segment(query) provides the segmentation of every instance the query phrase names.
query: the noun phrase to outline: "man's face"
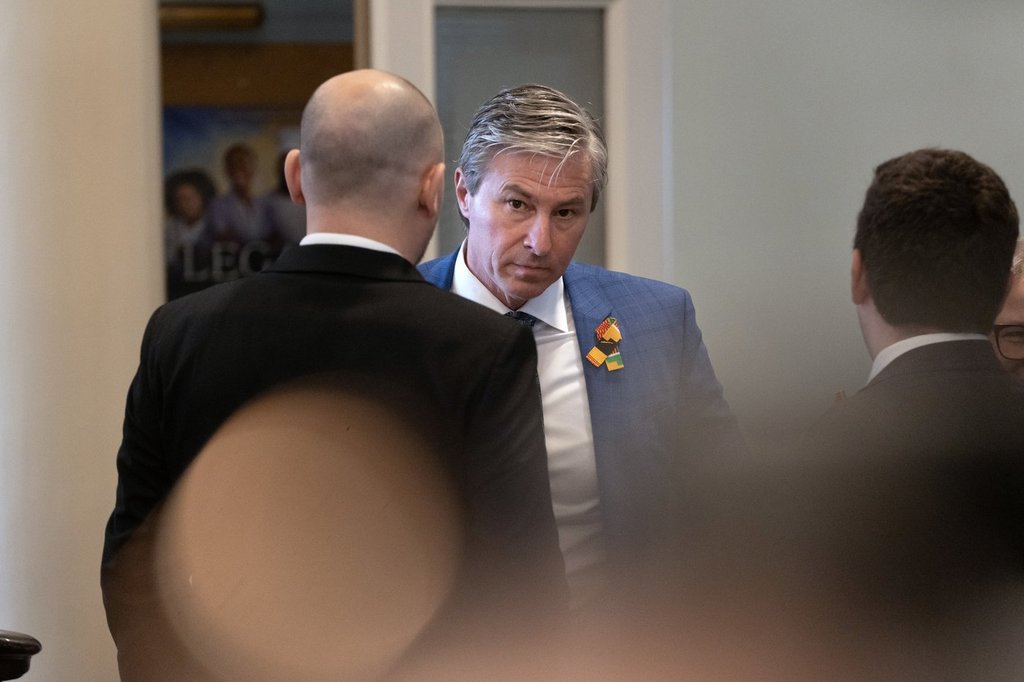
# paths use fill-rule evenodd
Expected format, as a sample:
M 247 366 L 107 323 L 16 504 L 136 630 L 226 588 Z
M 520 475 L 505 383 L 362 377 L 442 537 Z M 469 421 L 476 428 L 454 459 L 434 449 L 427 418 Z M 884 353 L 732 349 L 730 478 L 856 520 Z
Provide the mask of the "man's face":
M 250 187 L 254 178 L 256 169 L 256 160 L 252 155 L 242 152 L 229 153 L 225 161 L 225 172 L 233 188 L 239 192 L 246 193 Z
M 511 309 L 516 310 L 528 300 L 539 295 L 563 274 L 573 256 L 587 225 L 593 190 L 589 160 L 569 160 L 554 174 L 561 159 L 529 153 L 498 153 L 488 164 L 476 193 L 470 194 L 459 168 L 455 174 L 456 193 L 460 211 L 468 222 L 466 253 L 467 266 L 489 291 Z
M 1024 277 L 1015 276 L 1012 281 L 1011 288 L 1002 308 L 995 321 L 995 325 L 1020 325 L 1020 330 L 1006 330 L 1002 339 L 1002 345 L 1007 351 L 1014 347 L 1019 351 L 1024 345 L 1024 301 Z M 1024 359 L 1012 360 L 1002 356 L 997 350 L 998 357 L 1006 369 L 1024 380 Z
M 204 213 L 204 202 L 202 196 L 195 186 L 187 183 L 183 183 L 174 189 L 173 200 L 175 214 L 191 226 L 202 217 Z

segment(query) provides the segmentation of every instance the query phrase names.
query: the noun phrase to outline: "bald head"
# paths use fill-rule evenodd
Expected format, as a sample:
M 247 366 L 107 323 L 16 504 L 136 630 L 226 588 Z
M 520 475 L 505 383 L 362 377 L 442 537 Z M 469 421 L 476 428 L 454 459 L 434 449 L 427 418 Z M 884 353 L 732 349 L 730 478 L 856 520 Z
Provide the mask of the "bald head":
M 309 206 L 334 204 L 340 201 L 379 202 L 393 197 L 421 177 L 425 170 L 443 161 L 443 141 L 441 128 L 434 108 L 422 93 L 409 82 L 392 74 L 370 69 L 346 72 L 327 81 L 315 91 L 304 111 L 301 124 L 301 172 L 303 192 Z

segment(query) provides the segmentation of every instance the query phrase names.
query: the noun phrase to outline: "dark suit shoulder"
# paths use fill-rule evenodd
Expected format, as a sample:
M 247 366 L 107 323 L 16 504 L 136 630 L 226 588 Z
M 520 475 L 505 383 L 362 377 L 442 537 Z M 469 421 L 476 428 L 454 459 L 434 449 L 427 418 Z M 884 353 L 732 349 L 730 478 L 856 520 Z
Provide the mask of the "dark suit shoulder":
M 866 387 L 830 410 L 809 430 L 808 446 L 823 451 L 845 450 L 867 455 L 874 453 L 968 453 L 986 451 L 1024 452 L 1024 386 L 999 367 L 987 343 L 975 341 L 973 345 L 923 347 L 899 357 Z
M 183 333 L 187 328 L 194 328 L 204 318 L 216 318 L 238 294 L 243 286 L 244 280 L 234 280 L 213 285 L 203 289 L 163 303 L 154 310 L 147 325 L 147 337 L 158 331 L 165 334 L 179 328 Z

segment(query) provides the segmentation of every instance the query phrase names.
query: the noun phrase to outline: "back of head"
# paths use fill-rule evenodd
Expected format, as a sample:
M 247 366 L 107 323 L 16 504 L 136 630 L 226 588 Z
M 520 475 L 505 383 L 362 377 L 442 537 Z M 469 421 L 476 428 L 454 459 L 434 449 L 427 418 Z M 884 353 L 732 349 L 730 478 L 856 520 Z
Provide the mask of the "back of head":
M 1018 231 L 1018 213 L 1004 183 L 992 169 L 962 152 L 938 149 L 923 149 L 897 157 L 878 166 L 859 215 L 854 245 L 860 252 L 874 304 L 887 323 L 896 326 L 938 329 L 945 331 L 987 333 L 999 309 L 1006 291 L 1007 279 Z
M 607 151 L 602 131 L 591 114 L 558 90 L 542 85 L 526 84 L 502 90 L 479 108 L 470 125 L 459 162 L 467 188 L 472 193 L 476 192 L 488 163 L 494 155 L 505 151 L 533 153 L 558 158 L 564 163 L 572 158 L 588 159 L 592 169 L 593 193 L 591 211 L 595 207 L 607 177 Z
M 405 79 L 385 72 L 367 69 L 348 72 L 328 80 L 315 91 L 304 110 L 301 123 L 302 185 L 307 204 L 324 205 L 345 201 L 356 201 L 383 208 L 388 205 L 380 202 L 395 197 L 408 183 L 419 180 L 425 169 L 443 161 L 443 141 L 441 127 L 433 106 L 419 90 Z

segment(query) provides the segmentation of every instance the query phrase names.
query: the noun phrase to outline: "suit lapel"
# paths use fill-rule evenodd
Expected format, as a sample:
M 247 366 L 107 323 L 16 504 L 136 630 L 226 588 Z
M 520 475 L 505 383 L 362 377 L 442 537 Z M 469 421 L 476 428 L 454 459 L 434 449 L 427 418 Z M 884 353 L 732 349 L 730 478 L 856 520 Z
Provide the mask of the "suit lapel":
M 424 263 L 419 266 L 419 270 L 427 281 L 444 290 L 450 291 L 452 287 L 454 274 L 454 270 L 459 250 L 457 250 L 443 258 L 437 259 Z
M 599 288 L 595 287 L 590 279 L 580 276 L 579 267 L 576 263 L 571 263 L 564 276 L 565 289 L 571 304 L 574 323 L 581 354 L 584 359 L 595 343 L 595 330 L 606 317 L 613 314 L 611 304 Z M 595 368 L 588 362 L 584 362 L 584 369 L 600 369 L 606 372 L 603 368 Z M 587 370 L 588 393 L 592 373 Z
M 638 503 L 635 486 L 629 484 L 635 463 L 628 455 L 636 448 L 637 425 L 631 422 L 631 410 L 643 409 L 642 405 L 631 405 L 626 392 L 637 389 L 637 385 L 628 378 L 632 375 L 628 366 L 623 370 L 610 372 L 604 366 L 596 367 L 586 360 L 586 355 L 595 344 L 595 328 L 607 317 L 617 313 L 602 286 L 601 269 L 589 274 L 585 266 L 571 262 L 564 275 L 565 293 L 569 297 L 578 345 L 580 349 L 590 414 L 601 505 L 610 547 L 628 544 L 632 519 L 635 515 L 629 510 Z M 458 250 L 446 257 L 421 264 L 419 268 L 426 281 L 450 291 Z M 629 328 L 624 331 L 624 342 L 628 344 Z
M 622 464 L 622 453 L 628 449 L 628 443 L 621 442 L 630 430 L 620 423 L 621 412 L 629 407 L 620 404 L 628 368 L 612 372 L 602 366 L 596 367 L 585 358 L 596 342 L 595 329 L 606 317 L 616 315 L 611 303 L 593 277 L 586 276 L 579 265 L 571 263 L 564 276 L 565 289 L 571 304 L 574 324 L 581 355 L 591 419 L 597 473 L 606 533 L 615 538 L 620 532 L 614 523 L 628 516 L 620 507 L 629 502 L 621 498 L 622 476 L 618 469 Z

